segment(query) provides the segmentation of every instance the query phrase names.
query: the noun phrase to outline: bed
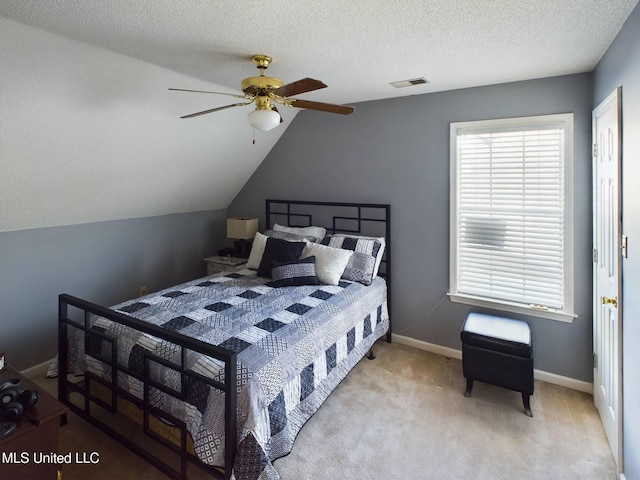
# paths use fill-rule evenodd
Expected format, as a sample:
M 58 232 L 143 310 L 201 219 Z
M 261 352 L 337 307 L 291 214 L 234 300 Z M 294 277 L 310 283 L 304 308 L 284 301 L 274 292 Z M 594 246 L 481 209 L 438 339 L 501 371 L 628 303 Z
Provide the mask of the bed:
M 389 297 L 390 277 L 390 205 L 266 200 L 266 232 L 257 234 L 247 264 L 106 308 L 66 294 L 59 296 L 59 400 L 173 478 L 188 478 L 188 463 L 194 463 L 216 478 L 256 479 L 279 479 L 273 461 L 289 453 L 299 431 L 353 367 L 371 350 L 375 342 L 384 335 L 390 341 Z M 146 435 L 160 447 L 151 447 L 114 428 L 110 416 L 133 407 Z M 165 450 L 178 458 L 168 463 Z

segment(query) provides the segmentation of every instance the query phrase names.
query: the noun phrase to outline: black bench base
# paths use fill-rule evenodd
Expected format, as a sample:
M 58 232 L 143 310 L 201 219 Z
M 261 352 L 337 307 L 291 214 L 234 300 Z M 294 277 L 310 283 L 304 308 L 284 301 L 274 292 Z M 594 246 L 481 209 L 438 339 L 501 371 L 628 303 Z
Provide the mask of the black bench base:
M 532 417 L 533 416 L 530 404 L 530 394 L 521 393 L 524 407 L 524 411 L 527 416 Z M 473 387 L 474 379 L 470 378 L 467 378 L 467 382 L 466 389 L 464 395 L 466 397 L 471 397 L 471 392 Z
M 481 314 L 469 314 L 474 317 L 473 330 L 465 330 L 469 321 L 469 316 L 461 334 L 462 341 L 463 373 L 467 381 L 465 397 L 470 397 L 475 380 L 512 390 L 521 393 L 525 415 L 533 417 L 530 404 L 530 395 L 534 394 L 533 359 L 529 328 L 527 322 L 488 316 L 485 324 Z M 504 327 L 507 322 L 517 322 L 525 325 L 518 325 L 529 333 L 529 341 L 521 344 L 520 339 L 516 341 L 492 336 L 491 328 Z M 500 335 L 504 337 L 504 328 L 500 328 Z M 498 324 L 491 321 L 498 319 Z

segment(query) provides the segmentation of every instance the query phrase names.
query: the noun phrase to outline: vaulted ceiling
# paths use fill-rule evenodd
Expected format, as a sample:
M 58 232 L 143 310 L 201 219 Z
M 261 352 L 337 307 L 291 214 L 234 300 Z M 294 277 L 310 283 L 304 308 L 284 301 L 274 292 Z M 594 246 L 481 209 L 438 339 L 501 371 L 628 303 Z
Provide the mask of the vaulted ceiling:
M 286 123 L 272 132 L 256 135 L 256 146 L 245 118 L 252 107 L 230 109 L 183 121 L 178 116 L 236 102 L 231 97 L 167 91 L 167 87 L 239 92 L 241 79 L 257 74 L 250 56 L 263 53 L 274 57 L 267 74 L 289 82 L 309 76 L 326 82 L 328 88 L 304 94 L 300 98 L 335 103 L 352 103 L 514 81 L 592 71 L 639 0 L 506 0 L 352 0 L 297 1 L 241 0 L 1 0 L 0 65 L 0 113 L 1 167 L 5 173 L 0 178 L 0 231 L 226 207 L 296 115 L 296 109 L 280 109 Z M 397 89 L 389 83 L 423 77 L 429 82 Z M 61 190 L 58 185 L 70 181 L 75 190 Z

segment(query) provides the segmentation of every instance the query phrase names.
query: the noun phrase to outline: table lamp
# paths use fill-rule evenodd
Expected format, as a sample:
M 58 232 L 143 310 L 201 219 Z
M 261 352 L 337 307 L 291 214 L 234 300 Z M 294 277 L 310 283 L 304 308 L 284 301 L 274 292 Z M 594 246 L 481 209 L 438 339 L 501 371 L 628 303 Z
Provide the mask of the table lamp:
M 248 258 L 250 253 L 252 242 L 258 230 L 258 219 L 256 218 L 233 217 L 227 219 L 227 237 L 235 240 L 234 243 L 234 256 L 242 258 Z

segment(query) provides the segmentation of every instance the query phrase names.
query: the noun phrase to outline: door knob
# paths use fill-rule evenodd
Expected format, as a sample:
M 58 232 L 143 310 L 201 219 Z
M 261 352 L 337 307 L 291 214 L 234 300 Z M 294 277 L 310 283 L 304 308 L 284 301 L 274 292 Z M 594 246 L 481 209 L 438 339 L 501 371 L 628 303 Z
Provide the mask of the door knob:
M 602 304 L 605 305 L 610 304 L 615 308 L 617 308 L 617 296 L 612 298 L 604 296 L 602 296 Z

